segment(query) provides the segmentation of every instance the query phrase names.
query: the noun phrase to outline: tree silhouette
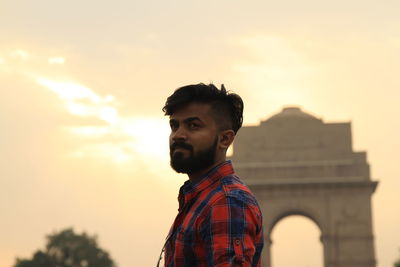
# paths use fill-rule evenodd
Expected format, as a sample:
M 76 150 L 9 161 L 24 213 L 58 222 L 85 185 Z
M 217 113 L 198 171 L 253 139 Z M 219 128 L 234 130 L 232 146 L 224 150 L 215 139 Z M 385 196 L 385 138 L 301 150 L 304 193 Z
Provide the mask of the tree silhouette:
M 115 264 L 106 251 L 98 247 L 96 237 L 89 236 L 85 233 L 79 234 L 74 233 L 73 229 L 69 228 L 57 233 L 47 236 L 47 243 L 45 251 L 38 250 L 30 260 L 22 259 L 17 259 L 14 267 L 115 267 Z
M 400 267 L 400 259 L 396 261 L 393 266 L 396 267 Z
M 400 267 L 400 256 L 399 259 L 392 265 L 395 267 Z

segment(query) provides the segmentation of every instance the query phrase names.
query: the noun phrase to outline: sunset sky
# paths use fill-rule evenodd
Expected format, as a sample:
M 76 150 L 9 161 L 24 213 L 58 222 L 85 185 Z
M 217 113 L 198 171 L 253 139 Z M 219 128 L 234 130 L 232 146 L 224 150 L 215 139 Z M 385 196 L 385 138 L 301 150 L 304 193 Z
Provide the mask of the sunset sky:
M 12 267 L 16 257 L 31 257 L 33 252 L 44 247 L 46 234 L 68 227 L 98 235 L 100 246 L 109 251 L 119 267 L 154 266 L 168 230 L 177 211 L 177 193 L 186 176 L 175 174 L 169 167 L 168 148 L 168 119 L 163 116 L 161 109 L 166 99 L 177 87 L 198 82 L 221 84 L 242 96 L 245 103 L 244 125 L 255 125 L 289 105 L 295 105 L 327 122 L 352 122 L 354 151 L 367 151 L 372 179 L 381 182 L 373 196 L 374 235 L 378 267 L 390 267 L 400 255 L 400 170 L 399 166 L 400 138 L 400 0 L 341 0 L 331 1 L 309 0 L 299 1 L 293 0 L 271 1 L 199 0 L 98 1 L 2 0 L 0 4 L 0 230 L 0 267 Z M 278 224 L 273 233 L 273 267 L 322 267 L 322 249 L 318 239 L 320 234 L 316 226 L 307 218 L 289 217 Z

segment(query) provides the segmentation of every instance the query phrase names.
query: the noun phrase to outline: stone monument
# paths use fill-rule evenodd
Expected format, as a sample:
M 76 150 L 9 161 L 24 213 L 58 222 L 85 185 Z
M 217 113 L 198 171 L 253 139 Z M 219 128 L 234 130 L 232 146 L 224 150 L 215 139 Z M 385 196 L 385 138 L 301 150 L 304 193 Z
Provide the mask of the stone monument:
M 366 159 L 366 152 L 353 152 L 352 147 L 351 122 L 333 123 L 325 123 L 320 119 L 304 112 L 299 107 L 288 107 L 256 126 L 247 126 L 242 128 L 234 142 L 232 159 L 237 173 L 255 194 L 260 204 L 264 218 L 264 226 L 265 246 L 263 252 L 263 267 L 271 267 L 271 233 L 275 225 L 286 216 L 295 215 L 303 215 L 314 221 L 321 231 L 321 240 L 323 247 L 324 267 L 376 267 L 371 207 L 371 197 L 379 182 L 371 181 L 369 165 Z

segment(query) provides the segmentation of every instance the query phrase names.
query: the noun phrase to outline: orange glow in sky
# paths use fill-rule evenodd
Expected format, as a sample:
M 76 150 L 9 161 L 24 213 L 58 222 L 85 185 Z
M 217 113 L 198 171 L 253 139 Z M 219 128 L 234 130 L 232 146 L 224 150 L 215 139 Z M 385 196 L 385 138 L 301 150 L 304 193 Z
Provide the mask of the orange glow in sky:
M 107 249 L 120 267 L 139 266 L 154 266 L 168 230 L 177 211 L 177 194 L 186 177 L 171 170 L 169 166 L 168 119 L 161 111 L 167 97 L 178 87 L 198 82 L 221 84 L 242 96 L 245 103 L 244 125 L 253 125 L 280 111 L 284 106 L 295 105 L 327 122 L 352 121 L 354 151 L 367 151 L 372 179 L 381 182 L 372 200 L 377 267 L 393 266 L 400 246 L 400 215 L 398 211 L 400 180 L 398 165 L 399 138 L 400 60 L 400 2 L 348 0 L 326 2 L 313 0 L 255 1 L 248 3 L 241 1 L 123 1 L 118 3 L 93 1 L 71 1 L 57 2 L 45 1 L 24 1 L 24 10 L 19 2 L 7 1 L 0 7 L 0 112 L 1 124 L 0 139 L 2 151 L 0 155 L 0 266 L 11 267 L 17 257 L 31 257 L 33 252 L 44 246 L 45 236 L 53 231 L 69 227 L 97 234 L 101 246 Z M 308 266 L 309 262 L 297 262 L 301 255 L 321 254 L 321 246 L 315 238 L 319 231 L 295 216 L 277 224 L 277 231 L 273 233 L 277 246 L 272 250 L 276 267 Z M 284 250 L 294 229 L 298 232 L 298 240 L 314 239 L 307 251 L 302 246 Z

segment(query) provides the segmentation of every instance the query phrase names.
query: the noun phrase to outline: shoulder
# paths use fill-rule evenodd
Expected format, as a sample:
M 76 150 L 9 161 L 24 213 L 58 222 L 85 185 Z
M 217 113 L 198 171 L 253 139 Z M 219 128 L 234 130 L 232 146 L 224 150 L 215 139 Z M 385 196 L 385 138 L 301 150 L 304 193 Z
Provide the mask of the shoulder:
M 251 191 L 240 179 L 237 175 L 233 174 L 225 177 L 221 179 L 221 185 L 223 189 L 225 197 L 244 204 L 257 207 L 258 209 L 258 203 L 254 195 Z
M 216 210 L 221 211 L 224 209 L 231 211 L 237 209 L 243 209 L 253 213 L 258 217 L 261 217 L 261 212 L 257 201 L 255 196 L 245 184 L 234 174 L 221 178 L 218 184 L 209 196 L 209 200 L 207 204 L 208 208 L 205 211 L 205 215 L 209 214 L 209 210 Z
M 208 208 L 203 213 L 200 220 L 201 229 L 205 236 L 212 230 L 211 232 L 219 233 L 227 231 L 234 235 L 249 234 L 253 236 L 257 235 L 262 230 L 262 214 L 256 199 L 255 197 L 248 187 L 235 175 L 231 175 L 222 178 L 218 187 L 218 194 L 214 197 L 213 201 L 209 202 Z

